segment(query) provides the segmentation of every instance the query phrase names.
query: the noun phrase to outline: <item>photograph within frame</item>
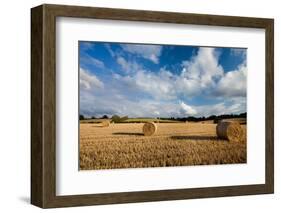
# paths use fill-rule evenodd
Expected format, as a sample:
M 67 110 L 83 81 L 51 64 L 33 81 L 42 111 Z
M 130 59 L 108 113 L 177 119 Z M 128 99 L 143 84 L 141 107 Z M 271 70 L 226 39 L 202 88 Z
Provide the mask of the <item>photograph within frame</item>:
M 87 41 L 79 41 L 79 153 L 79 170 L 94 170 L 132 168 L 203 165 L 232 164 L 247 163 L 247 100 L 247 48 L 175 45 L 145 44 Z

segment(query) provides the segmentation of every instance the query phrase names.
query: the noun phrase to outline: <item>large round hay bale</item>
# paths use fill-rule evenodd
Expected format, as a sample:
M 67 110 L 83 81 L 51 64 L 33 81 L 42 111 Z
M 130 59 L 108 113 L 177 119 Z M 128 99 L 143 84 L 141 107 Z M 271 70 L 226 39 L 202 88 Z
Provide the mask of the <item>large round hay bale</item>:
M 110 121 L 106 120 L 105 120 L 101 122 L 101 126 L 104 127 L 109 127 L 110 123 Z
M 157 129 L 157 125 L 155 123 L 151 122 L 148 122 L 144 124 L 143 127 L 143 132 L 145 136 L 150 136 L 154 134 L 155 132 L 156 134 Z
M 243 130 L 239 123 L 238 122 L 230 121 L 221 121 L 217 124 L 216 129 L 216 133 L 219 139 L 224 139 L 235 142 L 239 142 L 243 140 L 243 134 L 244 136 Z

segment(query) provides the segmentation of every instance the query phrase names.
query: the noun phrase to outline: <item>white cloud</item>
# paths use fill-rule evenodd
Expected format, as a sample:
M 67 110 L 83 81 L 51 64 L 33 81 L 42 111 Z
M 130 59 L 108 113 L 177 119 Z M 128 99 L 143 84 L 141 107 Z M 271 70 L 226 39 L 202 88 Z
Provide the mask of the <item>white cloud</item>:
M 240 65 L 237 70 L 235 70 L 225 73 L 222 66 L 219 63 L 219 53 L 213 48 L 209 48 L 205 47 L 203 48 L 199 48 L 197 55 L 193 56 L 191 60 L 183 62 L 183 69 L 181 73 L 180 77 L 176 78 L 175 85 L 176 91 L 189 97 L 202 94 L 202 93 L 211 97 L 246 97 L 247 77 L 247 68 L 245 62 Z
M 126 60 L 122 57 L 118 57 L 117 59 L 117 62 L 120 66 L 121 64 L 121 66 L 125 71 L 129 71 L 129 66 Z
M 83 55 L 85 56 L 81 58 L 81 62 L 82 62 L 86 64 L 90 64 L 95 66 L 99 68 L 105 68 L 105 66 L 103 62 L 103 61 L 97 59 L 88 55 Z
M 129 44 L 125 44 L 120 46 L 126 51 L 135 54 L 153 62 L 153 63 L 158 64 L 159 62 L 159 58 L 161 54 L 162 48 L 162 46 L 156 45 L 137 45 Z
M 215 93 L 217 95 L 227 97 L 233 97 L 246 96 L 247 78 L 247 69 L 245 64 L 243 62 L 243 64 L 239 66 L 238 70 L 236 70 L 225 73 L 223 77 L 219 80 Z
M 150 95 L 155 99 L 158 100 L 169 100 L 174 99 L 178 96 L 176 96 L 175 83 L 173 79 L 174 78 L 176 77 L 171 74 L 171 73 L 167 71 L 162 69 L 161 71 L 157 73 L 149 72 L 144 70 L 140 70 L 133 75 L 131 76 L 119 77 L 120 81 L 127 84 L 130 88 L 133 88 Z
M 196 95 L 200 95 L 202 91 L 202 87 L 201 89 L 200 84 L 197 80 L 193 79 L 189 79 L 182 77 L 177 77 L 174 83 L 175 83 L 175 86 L 177 93 L 181 94 L 186 97 L 192 97 Z
M 126 76 L 114 75 L 121 83 L 125 83 L 133 88 L 150 95 L 157 100 L 176 100 L 180 96 L 190 98 L 204 94 L 213 98 L 218 97 L 244 97 L 246 94 L 246 80 L 247 70 L 245 64 L 240 65 L 238 70 L 235 70 L 225 73 L 222 67 L 218 62 L 218 54 L 214 48 L 207 48 L 200 48 L 197 55 L 193 56 L 191 60 L 182 62 L 183 68 L 181 74 L 177 75 L 165 69 L 161 68 L 159 72 L 151 72 L 143 69 L 137 64 L 135 62 L 131 63 L 127 62 L 123 57 L 119 57 L 117 61 L 123 68 L 127 72 L 134 70 L 135 72 Z
M 197 91 L 197 88 L 191 88 L 194 87 L 198 87 L 202 89 L 215 86 L 215 80 L 219 78 L 223 75 L 224 72 L 222 66 L 218 64 L 218 59 L 219 53 L 213 48 L 203 47 L 205 48 L 199 48 L 198 52 L 196 56 L 193 56 L 191 60 L 185 61 L 182 63 L 184 67 L 182 71 L 181 76 L 187 80 L 189 80 L 181 83 L 183 84 L 188 83 L 191 85 L 187 85 L 192 89 Z M 191 83 L 189 81 L 190 79 Z
M 93 48 L 94 48 L 95 44 L 92 42 L 83 41 L 78 44 L 80 44 L 80 48 L 85 49 L 83 50 L 87 50 Z
M 104 45 L 106 49 L 107 49 L 111 56 L 112 57 L 114 58 L 116 55 L 115 53 L 111 48 L 110 44 L 106 43 Z
M 230 50 L 230 54 L 234 56 L 240 56 L 244 58 L 245 56 L 246 58 L 246 48 L 231 48 Z
M 93 58 L 91 58 L 91 62 L 97 67 L 102 68 L 104 68 L 104 63 L 101 61 L 97 59 Z
M 242 97 L 241 98 L 237 98 L 225 99 L 218 103 L 210 105 L 205 105 L 197 106 L 195 107 L 198 113 L 198 115 L 203 116 L 217 115 L 226 114 L 239 114 L 247 111 L 246 106 L 246 98 Z
M 89 90 L 95 87 L 96 88 L 103 88 L 104 86 L 103 82 L 98 79 L 94 74 L 90 74 L 84 70 L 85 69 L 80 68 L 80 88 L 85 90 Z
M 173 75 L 169 72 L 163 70 L 156 74 L 154 74 L 149 72 L 141 71 L 136 74 L 135 78 L 135 82 L 137 86 L 137 87 L 150 94 L 156 99 L 170 99 L 175 98 L 173 89 L 174 85 L 170 79 Z
M 161 115 L 160 114 L 160 112 L 156 110 L 155 109 L 154 114 L 157 116 Z
M 125 72 L 135 72 L 139 70 L 140 69 L 142 69 L 140 65 L 134 61 L 133 62 L 129 62 L 124 59 L 123 57 L 119 56 L 116 61 L 122 68 Z
M 183 114 L 187 116 L 196 115 L 197 113 L 197 112 L 193 107 L 188 105 L 183 102 L 180 102 L 180 105 L 182 114 Z

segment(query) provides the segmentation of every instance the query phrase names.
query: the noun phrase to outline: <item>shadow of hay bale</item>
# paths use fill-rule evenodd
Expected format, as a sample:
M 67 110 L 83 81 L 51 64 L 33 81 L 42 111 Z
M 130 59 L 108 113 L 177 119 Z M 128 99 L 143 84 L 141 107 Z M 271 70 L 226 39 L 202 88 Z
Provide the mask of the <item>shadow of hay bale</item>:
M 118 132 L 114 133 L 111 134 L 115 135 L 123 135 L 136 136 L 144 136 L 144 134 L 142 133 L 135 133 L 121 132 Z
M 170 138 L 174 140 L 196 140 L 200 141 L 205 140 L 215 140 L 222 141 L 220 140 L 219 140 L 217 136 L 202 136 L 192 135 L 190 136 L 171 136 Z

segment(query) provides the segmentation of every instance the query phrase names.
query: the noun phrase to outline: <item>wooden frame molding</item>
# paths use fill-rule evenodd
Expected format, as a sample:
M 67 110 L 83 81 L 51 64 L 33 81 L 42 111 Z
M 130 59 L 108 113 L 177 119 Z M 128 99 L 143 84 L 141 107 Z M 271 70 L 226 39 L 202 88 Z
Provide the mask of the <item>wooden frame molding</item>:
M 212 197 L 246 195 L 274 193 L 274 19 L 240 17 L 178 13 L 133 10 L 56 5 L 42 5 L 31 9 L 31 204 L 44 208 L 107 204 L 140 202 Z M 81 195 L 57 196 L 56 191 L 56 76 L 56 17 L 64 17 L 87 18 L 118 20 L 153 22 L 221 26 L 256 28 L 260 28 L 265 29 L 266 35 L 266 118 L 266 135 L 265 139 L 266 145 L 266 175 L 266 184 L 235 186 L 228 186 L 201 188 L 132 192 L 112 193 Z

